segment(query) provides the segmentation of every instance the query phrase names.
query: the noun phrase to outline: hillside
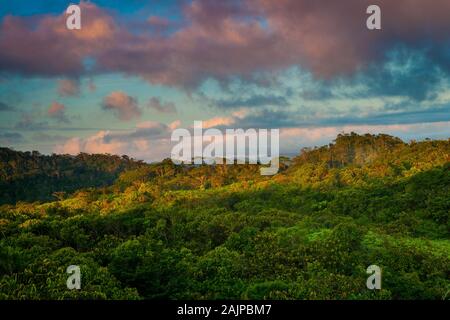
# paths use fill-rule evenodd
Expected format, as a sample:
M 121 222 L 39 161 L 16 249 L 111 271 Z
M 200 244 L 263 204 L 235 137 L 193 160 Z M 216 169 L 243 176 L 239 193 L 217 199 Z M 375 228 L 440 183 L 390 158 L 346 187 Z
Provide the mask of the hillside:
M 121 172 L 127 169 L 137 168 L 143 164 L 127 157 L 100 155 L 79 154 L 78 156 L 62 155 L 42 155 L 36 151 L 30 152 L 20 152 L 5 148 L 0 148 L 0 195 L 1 193 L 0 204 L 13 203 L 20 201 L 47 201 L 55 199 L 55 195 L 61 197 L 65 193 L 69 193 L 82 188 L 99 187 L 112 184 Z
M 96 155 L 71 158 L 78 165 L 114 173 L 117 177 L 108 187 L 84 189 L 55 201 L 43 203 L 22 203 L 0 206 L 0 299 L 319 299 L 442 299 L 450 288 L 450 141 L 428 141 L 406 143 L 397 138 L 385 135 L 358 135 L 353 133 L 340 135 L 328 146 L 302 150 L 289 166 L 284 165 L 280 173 L 272 177 L 261 177 L 257 166 L 243 165 L 224 165 L 191 167 L 174 165 L 170 160 L 150 165 L 127 162 L 130 166 L 125 166 L 123 158 Z M 371 291 L 366 288 L 366 268 L 374 263 L 383 269 L 382 290 Z M 81 267 L 83 291 L 69 291 L 66 287 L 66 267 L 73 264 Z M 26 181 L 32 164 L 12 171 L 2 170 L 2 179 L 11 179 L 12 172 L 19 177 L 14 181 Z M 36 157 L 47 177 L 53 168 L 39 161 L 50 161 L 52 157 Z M 73 182 L 85 186 L 82 176 L 75 175 Z M 34 169 L 32 178 L 42 174 L 39 169 Z M 104 160 L 102 166 L 95 165 L 97 157 Z

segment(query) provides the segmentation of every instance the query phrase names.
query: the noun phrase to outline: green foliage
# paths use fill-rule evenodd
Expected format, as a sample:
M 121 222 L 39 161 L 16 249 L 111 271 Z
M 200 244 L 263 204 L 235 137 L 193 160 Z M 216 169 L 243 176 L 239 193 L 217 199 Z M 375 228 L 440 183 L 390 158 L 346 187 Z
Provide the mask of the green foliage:
M 125 157 L 101 156 L 44 156 L 1 149 L 1 202 L 14 204 L 0 206 L 0 299 L 442 299 L 450 287 L 450 182 L 450 141 L 430 141 L 405 143 L 395 137 L 350 134 L 338 136 L 332 145 L 304 151 L 275 177 L 261 177 L 257 165 L 176 166 L 169 159 L 157 164 L 137 163 Z M 382 267 L 382 290 L 371 291 L 366 288 L 366 268 L 373 264 Z M 79 265 L 82 273 L 82 289 L 70 291 L 66 287 L 68 265 Z M 45 199 L 54 192 L 54 201 L 45 203 L 15 202 L 19 199 Z M 30 195 L 39 188 L 44 190 L 35 197 Z M 58 172 L 59 178 L 54 178 L 50 172 Z M 47 187 L 36 181 L 39 177 Z M 100 185 L 109 187 L 91 188 Z
M 0 204 L 13 203 L 20 201 L 48 201 L 54 199 L 63 200 L 67 192 L 73 192 L 82 188 L 107 186 L 112 184 L 121 172 L 127 169 L 137 168 L 143 166 L 143 162 L 131 160 L 126 156 L 115 156 L 98 154 L 90 155 L 83 153 L 76 156 L 54 154 L 50 156 L 42 155 L 35 151 L 31 152 L 19 152 L 6 148 L 0 148 L 0 200 Z

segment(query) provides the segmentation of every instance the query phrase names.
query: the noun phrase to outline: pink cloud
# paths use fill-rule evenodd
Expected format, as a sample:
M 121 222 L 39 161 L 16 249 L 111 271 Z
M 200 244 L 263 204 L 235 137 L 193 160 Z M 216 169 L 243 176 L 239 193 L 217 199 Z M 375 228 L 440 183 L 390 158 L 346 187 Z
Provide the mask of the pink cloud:
M 145 121 L 137 125 L 135 129 L 128 132 L 120 132 L 100 131 L 86 138 L 74 137 L 69 139 L 64 143 L 55 147 L 53 152 L 60 153 L 77 154 L 81 152 L 94 153 L 107 153 L 120 155 L 125 154 L 135 158 L 150 161 L 159 161 L 170 156 L 170 152 L 173 145 L 170 140 L 170 132 L 181 124 L 177 121 L 168 125 L 152 121 Z M 448 137 L 450 122 L 396 125 L 357 125 L 303 128 L 284 128 L 280 130 L 280 154 L 298 154 L 301 148 L 324 145 L 332 141 L 340 133 L 355 132 L 361 134 L 369 133 L 376 134 L 383 133 L 397 136 L 407 141 L 415 137 Z M 222 135 L 216 138 L 223 139 Z
M 219 117 L 215 117 L 203 121 L 203 128 L 209 128 L 225 126 L 229 126 L 238 123 L 238 121 L 243 119 L 248 115 L 248 111 L 246 110 L 239 110 L 232 113 L 231 116 Z
M 203 121 L 203 127 L 206 128 L 210 128 L 214 127 L 231 125 L 236 122 L 235 121 L 232 117 L 216 117 Z
M 94 56 L 106 48 L 112 46 L 117 35 L 115 20 L 94 4 L 82 1 L 80 5 L 83 15 L 83 26 L 81 30 L 67 30 L 65 23 L 65 13 L 55 16 L 38 16 L 30 18 L 23 18 L 11 16 L 5 16 L 0 27 L 0 70 L 42 75 L 78 75 L 84 73 L 83 59 L 88 56 Z
M 81 139 L 76 137 L 75 138 L 71 138 L 66 141 L 63 145 L 59 145 L 55 146 L 54 151 L 57 152 L 55 153 L 76 155 L 83 151 L 81 145 L 82 147 Z
M 6 16 L 0 27 L 0 66 L 2 70 L 43 75 L 78 75 L 84 73 L 83 58 L 90 57 L 96 61 L 94 72 L 120 72 L 139 76 L 153 83 L 193 88 L 209 77 L 221 80 L 234 76 L 248 77 L 257 71 L 275 71 L 295 65 L 300 65 L 309 69 L 318 77 L 329 77 L 354 72 L 381 58 L 386 48 L 400 42 L 419 46 L 425 39 L 441 43 L 449 36 L 450 22 L 448 15 L 450 4 L 449 0 L 436 0 L 429 2 L 418 0 L 379 0 L 375 1 L 363 0 L 338 1 L 334 0 L 313 1 L 307 0 L 245 0 L 240 2 L 229 1 L 193 1 L 184 8 L 186 23 L 176 31 L 165 35 L 158 32 L 134 33 L 119 23 L 106 11 L 89 2 L 81 2 L 84 23 L 82 30 L 70 31 L 65 28 L 65 15 L 37 17 L 32 19 Z M 366 9 L 369 4 L 378 4 L 382 9 L 382 31 L 368 31 L 365 26 L 367 17 Z M 163 26 L 167 22 L 159 17 L 149 17 L 149 24 Z
M 141 115 L 141 111 L 137 103 L 136 99 L 120 91 L 115 91 L 103 99 L 102 109 L 107 110 L 111 110 L 117 118 L 123 121 L 128 121 L 134 118 L 139 118 Z
M 60 122 L 64 122 L 66 123 L 70 122 L 66 115 L 65 110 L 66 112 L 65 106 L 62 104 L 57 102 L 53 102 L 49 107 L 47 111 L 48 116 Z
M 77 138 L 79 137 L 72 138 L 66 141 L 63 145 L 55 147 L 55 151 L 59 153 L 69 154 L 73 154 L 75 155 L 81 152 L 101 154 L 103 153 L 116 154 L 122 154 L 126 151 L 126 147 L 125 142 L 116 141 L 112 142 L 106 142 L 105 137 L 110 133 L 107 131 L 101 131 L 85 139 Z
M 446 0 L 437 0 L 429 5 L 419 0 L 399 0 L 395 1 L 385 0 L 353 0 L 343 1 L 325 0 L 321 1 L 295 0 L 272 1 L 268 0 L 250 0 L 266 18 L 271 29 L 275 31 L 280 38 L 283 47 L 290 55 L 286 57 L 288 61 L 300 64 L 309 68 L 318 76 L 329 77 L 338 74 L 347 74 L 365 66 L 372 61 L 381 58 L 386 48 L 394 42 L 408 42 L 412 43 L 432 39 L 439 41 L 443 41 L 450 30 L 450 21 L 444 12 L 450 11 L 450 2 Z M 382 31 L 369 31 L 366 27 L 367 7 L 373 4 L 380 5 L 382 16 Z
M 106 70 L 118 70 L 132 74 L 138 74 L 152 83 L 192 87 L 209 77 L 224 79 L 236 75 L 246 77 L 257 71 L 272 71 L 298 65 L 308 68 L 317 76 L 326 78 L 342 74 L 348 74 L 366 66 L 371 62 L 382 57 L 385 49 L 395 41 L 407 40 L 412 43 L 431 37 L 437 41 L 442 41 L 450 29 L 450 20 L 441 12 L 448 12 L 450 5 L 447 0 L 438 0 L 424 7 L 425 3 L 414 0 L 401 0 L 397 1 L 377 0 L 383 11 L 383 32 L 374 32 L 366 29 L 366 8 L 373 2 L 368 0 L 354 0 L 344 1 L 326 0 L 318 2 L 312 2 L 308 0 L 248 0 L 243 2 L 205 1 L 194 1 L 185 8 L 185 14 L 189 22 L 186 26 L 169 36 L 140 38 L 139 45 L 109 48 L 99 56 L 98 63 Z M 132 40 L 128 35 L 126 43 Z M 263 24 L 260 20 L 265 20 L 267 24 Z M 422 11 L 427 13 L 417 14 Z
M 171 144 L 170 139 L 170 132 L 179 125 L 179 120 L 168 125 L 162 123 L 151 121 L 146 121 L 138 124 L 135 129 L 128 132 L 120 132 L 100 131 L 90 136 L 84 138 L 78 137 L 74 137 L 67 140 L 62 144 L 55 146 L 54 152 L 58 153 L 77 154 L 81 152 L 92 153 L 105 153 L 121 155 L 125 154 L 135 158 L 150 161 L 155 161 L 160 160 L 170 155 Z
M 168 126 L 170 130 L 173 130 L 180 127 L 181 126 L 181 122 L 180 120 L 176 120 L 172 122 L 168 125 Z

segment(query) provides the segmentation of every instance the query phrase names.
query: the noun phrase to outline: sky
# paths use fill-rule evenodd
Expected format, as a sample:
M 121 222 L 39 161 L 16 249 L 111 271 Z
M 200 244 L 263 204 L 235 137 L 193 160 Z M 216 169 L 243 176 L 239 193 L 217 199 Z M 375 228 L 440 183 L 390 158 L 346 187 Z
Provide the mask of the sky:
M 341 132 L 384 133 L 397 136 L 405 140 L 446 139 L 450 138 L 450 1 L 389 0 L 288 0 L 196 1 L 104 0 L 73 2 L 61 0 L 0 0 L 0 146 L 26 151 L 36 150 L 46 154 L 57 153 L 77 154 L 81 152 L 123 154 L 147 161 L 158 161 L 171 155 L 171 131 L 177 128 L 191 128 L 195 120 L 202 120 L 205 128 L 280 129 L 280 153 L 294 156 L 301 148 L 328 144 Z M 73 3 L 81 7 L 81 30 L 67 30 L 65 9 Z M 381 8 L 381 30 L 368 30 L 366 8 L 373 3 Z

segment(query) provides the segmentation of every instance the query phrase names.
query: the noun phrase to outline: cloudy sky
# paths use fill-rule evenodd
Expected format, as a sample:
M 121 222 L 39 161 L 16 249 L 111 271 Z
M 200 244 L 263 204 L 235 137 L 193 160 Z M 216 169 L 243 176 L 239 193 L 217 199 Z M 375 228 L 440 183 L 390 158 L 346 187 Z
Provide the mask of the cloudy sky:
M 126 154 L 149 161 L 159 160 L 170 155 L 170 133 L 175 127 L 190 128 L 195 120 L 203 120 L 205 127 L 228 128 L 280 128 L 281 153 L 296 154 L 301 147 L 328 144 L 339 132 L 388 133 L 405 139 L 450 138 L 450 0 L 345 0 L 285 0 L 201 1 L 101 0 L 76 2 L 81 6 L 82 30 L 67 30 L 65 11 L 71 1 L 57 0 L 0 0 L 0 146 L 23 150 L 76 154 L 80 152 Z M 366 8 L 373 3 L 379 5 L 382 13 L 382 30 L 369 31 L 366 27 Z

